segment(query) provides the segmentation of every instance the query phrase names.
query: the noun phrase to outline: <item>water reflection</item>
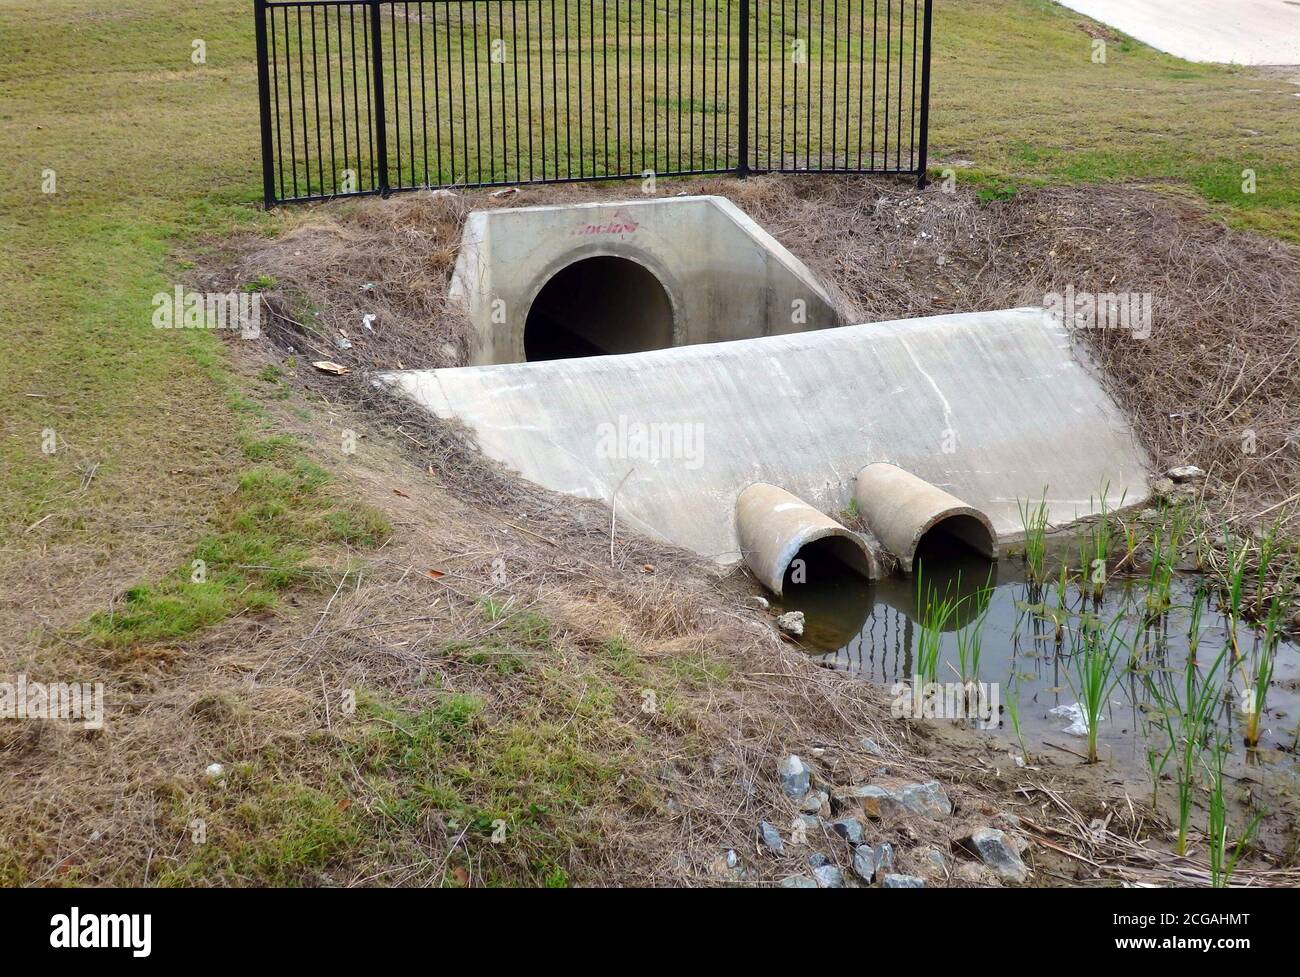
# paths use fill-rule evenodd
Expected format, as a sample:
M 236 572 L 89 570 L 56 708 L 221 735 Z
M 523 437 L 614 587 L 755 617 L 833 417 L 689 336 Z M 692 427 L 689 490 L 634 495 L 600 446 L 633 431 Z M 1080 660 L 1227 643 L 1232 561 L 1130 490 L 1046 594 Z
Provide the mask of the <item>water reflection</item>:
M 957 681 L 956 632 L 984 612 L 980 680 L 1000 683 L 1003 702 L 1015 695 L 1024 729 L 1031 738 L 1077 747 L 1079 741 L 1064 732 L 1069 723 L 1050 712 L 1078 701 L 1071 688 L 1070 654 L 1079 630 L 1086 625 L 1108 625 L 1118 618 L 1126 642 L 1121 669 L 1129 666 L 1111 697 L 1111 707 L 1097 732 L 1111 754 L 1142 763 L 1146 755 L 1143 734 L 1153 722 L 1150 682 L 1182 682 L 1188 658 L 1202 679 L 1228 641 L 1226 622 L 1212 600 L 1206 604 L 1202 618 L 1192 613 L 1197 578 L 1175 577 L 1171 591 L 1172 607 L 1159 615 L 1146 612 L 1144 580 L 1112 579 L 1100 601 L 1071 584 L 1030 585 L 1018 559 L 991 563 L 968 549 L 930 549 L 918 555 L 924 578 L 940 593 L 966 598 L 959 615 L 942 634 L 938 681 Z M 854 574 L 819 573 L 801 585 L 787 586 L 781 608 L 805 613 L 804 648 L 834 667 L 850 670 L 883 686 L 910 679 L 919 631 L 916 578 L 892 577 L 870 584 Z M 1292 642 L 1281 642 L 1267 699 L 1265 747 L 1292 750 L 1300 711 L 1300 649 Z M 1219 731 L 1229 735 L 1240 751 L 1239 719 L 1234 710 L 1241 694 L 1242 670 L 1235 668 L 1216 714 Z M 1262 640 L 1254 628 L 1244 624 L 1238 628 L 1238 641 L 1244 652 Z

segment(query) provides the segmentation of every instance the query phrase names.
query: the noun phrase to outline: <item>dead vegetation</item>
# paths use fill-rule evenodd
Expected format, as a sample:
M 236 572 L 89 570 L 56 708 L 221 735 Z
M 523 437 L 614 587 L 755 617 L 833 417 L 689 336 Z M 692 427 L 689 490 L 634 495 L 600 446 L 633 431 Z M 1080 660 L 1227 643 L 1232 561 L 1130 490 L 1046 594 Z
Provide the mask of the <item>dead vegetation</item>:
M 871 839 L 895 844 L 899 870 L 926 874 L 919 845 L 948 851 L 961 830 L 994 814 L 981 789 L 964 790 L 969 760 L 946 749 L 927 760 L 925 732 L 891 728 L 880 691 L 819 667 L 776 640 L 737 587 L 718 581 L 712 569 L 684 559 L 669 572 L 652 546 L 619 535 L 617 566 L 610 566 L 605 532 L 571 532 L 561 545 L 448 494 L 436 478 L 410 470 L 396 442 L 367 438 L 349 473 L 359 501 L 383 510 L 397 531 L 377 552 L 361 553 L 273 612 L 236 618 L 175 645 L 140 647 L 113 659 L 64 639 L 51 650 L 74 672 L 94 655 L 109 686 L 110 721 L 100 733 L 52 723 L 4 727 L 0 750 L 14 786 L 0 803 L 4 880 L 24 884 L 607 885 L 769 883 L 803 869 L 808 852 L 823 850 L 848 871 L 849 848 L 835 837 L 815 838 L 777 858 L 756 854 L 756 822 L 769 819 L 787 833 L 795 811 L 776 783 L 775 760 L 791 750 L 811 760 L 827 784 L 861 781 L 885 764 L 900 777 L 942 777 L 958 811 L 949 823 L 901 820 L 871 826 Z M 332 436 L 287 416 L 278 420 L 322 454 Z M 718 865 L 728 848 L 739 853 L 739 872 Z M 885 748 L 884 759 L 863 752 L 863 735 Z M 953 884 L 992 881 L 976 869 Z
M 467 326 L 443 308 L 461 222 L 470 208 L 626 195 L 627 186 L 530 188 L 512 198 L 427 193 L 284 212 L 281 236 L 220 241 L 203 260 L 212 287 L 257 284 L 270 302 L 263 349 L 244 364 L 249 387 L 284 430 L 391 520 L 394 536 L 375 553 L 358 553 L 273 612 L 240 616 L 189 640 L 112 657 L 59 636 L 52 650 L 77 675 L 89 661 L 110 675 L 111 727 L 100 734 L 44 724 L 6 732 L 0 750 L 14 785 L 0 805 L 3 879 L 26 884 L 766 884 L 805 867 L 806 853 L 823 849 L 847 869 L 846 847 L 829 837 L 775 859 L 755 856 L 754 829 L 760 819 L 787 830 L 794 812 L 773 776 L 777 757 L 793 751 L 813 763 L 827 784 L 853 784 L 887 766 L 893 776 L 942 779 L 958 806 L 953 821 L 872 823 L 868 840 L 894 843 L 902 871 L 930 874 L 919 853 L 929 847 L 949 853 L 963 828 L 1017 812 L 1039 843 L 1032 855 L 1039 882 L 1199 882 L 1195 867 L 1140 854 L 1163 848 L 1160 821 L 1136 814 L 1125 785 L 1100 782 L 1070 796 L 1073 772 L 1051 764 L 1019 773 L 993 740 L 968 741 L 889 720 L 884 692 L 817 666 L 776 641 L 751 606 L 743 582 L 666 546 L 611 530 L 608 509 L 543 492 L 485 462 L 457 429 L 374 389 L 374 371 L 463 363 Z M 1220 505 L 1255 512 L 1296 492 L 1298 258 L 1286 247 L 1207 224 L 1181 199 L 1137 189 L 1041 190 L 998 202 L 886 182 L 764 179 L 683 183 L 683 189 L 728 194 L 825 278 L 858 320 L 1035 304 L 1059 289 L 1153 291 L 1157 318 L 1146 342 L 1116 331 L 1083 334 L 1156 460 L 1207 467 Z M 339 462 L 336 436 L 347 426 L 362 432 L 360 453 Z M 1239 451 L 1238 426 L 1250 425 L 1259 450 Z M 312 370 L 317 358 L 346 365 L 343 377 Z M 740 853 L 741 874 L 718 864 L 727 848 Z M 1242 867 L 1241 878 L 1264 884 L 1279 876 Z M 863 735 L 884 746 L 883 759 L 861 749 Z M 973 871 L 947 884 L 988 882 Z

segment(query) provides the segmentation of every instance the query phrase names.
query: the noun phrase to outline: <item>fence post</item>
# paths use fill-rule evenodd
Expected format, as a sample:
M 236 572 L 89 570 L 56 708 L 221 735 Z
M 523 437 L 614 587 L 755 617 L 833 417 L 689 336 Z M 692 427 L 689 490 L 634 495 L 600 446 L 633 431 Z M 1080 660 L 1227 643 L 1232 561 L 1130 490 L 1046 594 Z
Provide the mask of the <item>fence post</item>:
M 749 22 L 750 0 L 739 0 L 739 17 L 741 33 L 739 76 L 739 157 L 735 175 L 742 178 L 749 174 L 749 65 L 750 58 L 749 37 Z
M 932 0 L 925 0 L 924 13 L 920 133 L 920 140 L 918 166 L 918 188 L 924 189 L 927 184 L 928 134 L 930 88 Z
M 376 149 L 378 156 L 379 189 L 383 197 L 388 197 L 390 193 L 388 165 L 385 101 L 383 78 L 382 46 L 380 38 L 380 0 L 369 0 L 372 43 L 372 71 L 374 78 L 375 117 L 376 135 Z
M 271 116 L 266 15 L 266 0 L 254 0 L 256 48 L 261 139 L 264 206 L 269 209 L 276 203 L 272 144 L 272 121 Z

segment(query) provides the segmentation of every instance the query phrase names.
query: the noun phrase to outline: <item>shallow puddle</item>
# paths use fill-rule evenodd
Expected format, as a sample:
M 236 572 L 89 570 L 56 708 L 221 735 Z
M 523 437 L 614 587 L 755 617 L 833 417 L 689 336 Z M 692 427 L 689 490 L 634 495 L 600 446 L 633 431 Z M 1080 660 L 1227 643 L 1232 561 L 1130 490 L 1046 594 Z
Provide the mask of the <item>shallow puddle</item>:
M 1082 727 L 1070 732 L 1071 718 L 1051 712 L 1078 703 L 1077 679 L 1071 667 L 1071 634 L 1090 624 L 1115 625 L 1125 644 L 1119 656 L 1120 676 L 1098 729 L 1099 755 L 1145 771 L 1149 744 L 1160 747 L 1168 741 L 1161 730 L 1151 730 L 1161 708 L 1151 690 L 1151 682 L 1171 683 L 1181 693 L 1191 640 L 1193 599 L 1197 587 L 1210 582 L 1193 574 L 1174 576 L 1168 610 L 1154 617 L 1146 612 L 1147 578 L 1113 576 L 1098 603 L 1068 582 L 1063 600 L 1059 584 L 1029 585 L 1020 557 L 991 562 L 965 549 L 919 554 L 924 579 L 939 592 L 964 598 L 941 635 L 937 682 L 959 683 L 958 630 L 971 627 L 983 613 L 980 682 L 995 683 L 1001 710 L 997 730 L 1015 740 L 1009 709 L 1015 705 L 1026 745 L 1032 753 L 1047 744 L 1082 756 L 1087 750 Z M 805 612 L 804 649 L 827 663 L 888 687 L 911 680 L 921 629 L 916 578 L 895 576 L 870 584 L 848 573 L 788 586 L 780 609 Z M 1252 653 L 1263 642 L 1262 630 L 1243 623 L 1236 628 L 1243 662 L 1234 666 L 1226 655 L 1218 673 L 1230 672 L 1232 689 L 1216 707 L 1213 721 L 1230 742 L 1237 762 L 1262 762 L 1294 774 L 1300 772 L 1295 747 L 1300 711 L 1300 646 L 1284 639 L 1279 643 L 1264 712 L 1258 752 L 1245 750 L 1238 707 Z M 1203 679 L 1227 643 L 1227 625 L 1216 596 L 1210 594 L 1200 620 L 1195 668 Z

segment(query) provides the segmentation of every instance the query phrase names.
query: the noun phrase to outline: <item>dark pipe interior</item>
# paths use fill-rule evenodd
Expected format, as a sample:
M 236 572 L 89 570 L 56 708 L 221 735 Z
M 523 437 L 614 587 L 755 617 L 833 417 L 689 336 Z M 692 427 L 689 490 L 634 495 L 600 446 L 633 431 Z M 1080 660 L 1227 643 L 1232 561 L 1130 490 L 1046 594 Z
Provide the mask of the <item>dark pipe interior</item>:
M 841 536 L 828 536 L 813 541 L 802 547 L 786 569 L 783 581 L 783 591 L 806 584 L 823 587 L 830 581 L 849 575 L 867 578 L 869 574 L 862 552 L 851 540 Z
M 918 542 L 913 558 L 913 566 L 922 556 L 924 551 L 929 552 L 931 566 L 943 561 L 958 562 L 969 560 L 972 555 L 971 551 L 987 560 L 995 556 L 995 544 L 984 524 L 978 519 L 968 514 L 951 515 L 932 526 Z
M 670 299 L 656 276 L 637 262 L 614 256 L 599 256 L 578 261 L 560 270 L 542 288 L 529 309 L 524 332 L 525 360 L 533 361 L 647 351 L 673 345 L 673 313 Z

